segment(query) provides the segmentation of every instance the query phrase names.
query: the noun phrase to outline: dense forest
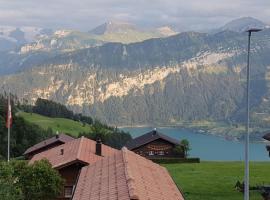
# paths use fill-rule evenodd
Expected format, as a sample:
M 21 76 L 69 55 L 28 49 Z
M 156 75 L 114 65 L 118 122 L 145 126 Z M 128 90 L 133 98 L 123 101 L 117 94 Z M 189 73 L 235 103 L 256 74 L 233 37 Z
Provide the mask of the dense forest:
M 82 123 L 82 125 L 87 124 L 91 125 L 91 131 L 89 128 L 89 132 L 84 132 L 79 134 L 79 136 L 84 136 L 93 139 L 101 138 L 103 143 L 111 146 L 116 148 L 120 148 L 125 145 L 127 141 L 131 139 L 130 135 L 116 128 L 108 126 L 90 117 L 79 114 L 75 114 L 64 106 L 58 103 L 49 100 L 41 99 L 37 99 L 35 106 L 26 105 L 22 105 L 18 102 L 16 102 L 15 97 L 11 100 L 12 108 L 12 114 L 13 122 L 11 130 L 11 157 L 18 157 L 22 155 L 27 148 L 55 134 L 50 127 L 46 130 L 34 124 L 28 122 L 23 118 L 16 114 L 18 111 L 22 110 L 26 112 L 31 112 L 36 113 L 54 118 L 55 117 L 71 119 Z M 1 95 L 0 98 L 0 159 L 3 159 L 7 157 L 7 129 L 5 125 L 6 121 L 7 109 L 7 98 L 5 95 Z

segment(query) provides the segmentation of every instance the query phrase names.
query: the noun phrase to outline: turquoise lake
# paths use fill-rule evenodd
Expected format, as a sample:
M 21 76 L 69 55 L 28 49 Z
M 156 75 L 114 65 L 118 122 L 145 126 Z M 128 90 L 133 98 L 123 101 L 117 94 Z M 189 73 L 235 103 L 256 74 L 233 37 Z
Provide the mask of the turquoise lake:
M 207 161 L 244 161 L 244 143 L 242 142 L 226 140 L 220 137 L 209 135 L 202 134 L 185 129 L 179 128 L 165 128 L 157 128 L 157 130 L 171 137 L 179 140 L 183 139 L 187 139 L 190 143 L 192 149 L 189 153 L 190 157 L 198 157 L 202 160 Z M 250 143 L 250 160 L 255 161 L 270 161 L 268 154 L 265 147 L 267 143 Z M 148 132 L 154 128 L 148 128 L 142 127 L 144 128 L 123 128 L 121 129 L 128 132 L 133 136 L 131 137 L 136 137 Z

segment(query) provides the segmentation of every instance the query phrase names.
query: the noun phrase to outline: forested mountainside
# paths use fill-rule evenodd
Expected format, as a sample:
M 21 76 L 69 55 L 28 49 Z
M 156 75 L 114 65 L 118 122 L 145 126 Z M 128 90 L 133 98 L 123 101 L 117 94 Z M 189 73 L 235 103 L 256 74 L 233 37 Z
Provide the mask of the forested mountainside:
M 12 120 L 10 144 L 11 144 L 11 158 L 22 156 L 26 149 L 43 140 L 51 137 L 58 132 L 67 134 L 72 136 L 75 138 L 82 136 L 95 140 L 99 137 L 103 143 L 118 149 L 122 148 L 131 138 L 129 134 L 114 127 L 111 127 L 99 121 L 88 116 L 85 116 L 81 114 L 75 114 L 63 105 L 49 100 L 41 99 L 37 100 L 34 106 L 24 104 L 20 104 L 15 96 L 11 96 L 12 110 Z M 0 95 L 0 160 L 7 157 L 7 140 L 8 140 L 6 124 L 7 104 L 7 97 L 4 95 Z
M 38 97 L 55 100 L 66 105 L 74 111 L 93 116 L 107 123 L 115 125 L 140 125 L 145 124 L 176 125 L 182 121 L 207 120 L 232 122 L 239 123 L 243 120 L 245 88 L 245 73 L 247 50 L 247 34 L 228 31 L 212 34 L 188 32 L 165 38 L 150 39 L 142 42 L 129 44 L 111 43 L 96 47 L 58 54 L 44 58 L 39 54 L 31 54 L 31 58 L 36 62 L 24 65 L 21 72 L 0 77 L 0 87 L 6 90 L 9 86 L 13 93 L 33 103 Z M 252 39 L 252 63 L 252 93 L 251 97 L 252 111 L 252 124 L 269 127 L 270 111 L 268 104 L 270 98 L 269 81 L 270 51 L 270 28 L 256 34 Z

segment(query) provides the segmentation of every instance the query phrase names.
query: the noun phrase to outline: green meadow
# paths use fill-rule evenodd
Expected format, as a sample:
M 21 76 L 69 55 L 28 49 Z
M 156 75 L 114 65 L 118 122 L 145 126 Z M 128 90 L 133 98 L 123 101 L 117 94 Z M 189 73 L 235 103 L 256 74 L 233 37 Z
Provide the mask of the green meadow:
M 185 200 L 243 200 L 243 194 L 234 188 L 235 185 L 238 180 L 241 182 L 243 181 L 244 171 L 244 164 L 241 162 L 201 162 L 203 163 L 189 164 L 166 164 L 164 165 L 168 170 L 172 176 L 177 185 L 181 188 L 185 196 Z M 250 167 L 250 186 L 266 185 L 270 185 L 270 162 L 251 162 Z M 259 192 L 255 191 L 251 191 L 250 196 L 250 200 L 262 200 L 262 197 Z
M 52 118 L 33 113 L 19 112 L 18 115 L 22 117 L 27 121 L 29 122 L 37 125 L 44 129 L 46 129 L 51 128 L 54 132 L 58 131 L 60 132 L 72 134 L 73 136 L 77 136 L 80 132 L 90 132 L 91 128 L 91 126 L 87 124 L 83 124 L 79 122 L 68 119 L 62 118 Z

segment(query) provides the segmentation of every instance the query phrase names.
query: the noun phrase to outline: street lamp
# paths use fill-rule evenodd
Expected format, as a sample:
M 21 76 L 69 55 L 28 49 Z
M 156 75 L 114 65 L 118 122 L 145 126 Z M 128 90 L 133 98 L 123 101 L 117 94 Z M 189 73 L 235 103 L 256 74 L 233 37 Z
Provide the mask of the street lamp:
M 262 30 L 263 29 L 253 28 L 246 31 L 247 33 L 248 31 L 248 46 L 247 65 L 247 84 L 246 91 L 247 95 L 246 102 L 247 106 L 246 109 L 247 114 L 246 123 L 246 130 L 245 147 L 245 182 L 244 187 L 245 185 L 244 192 L 244 200 L 249 200 L 249 98 L 250 80 L 250 44 L 251 36 L 252 32 L 258 32 Z

